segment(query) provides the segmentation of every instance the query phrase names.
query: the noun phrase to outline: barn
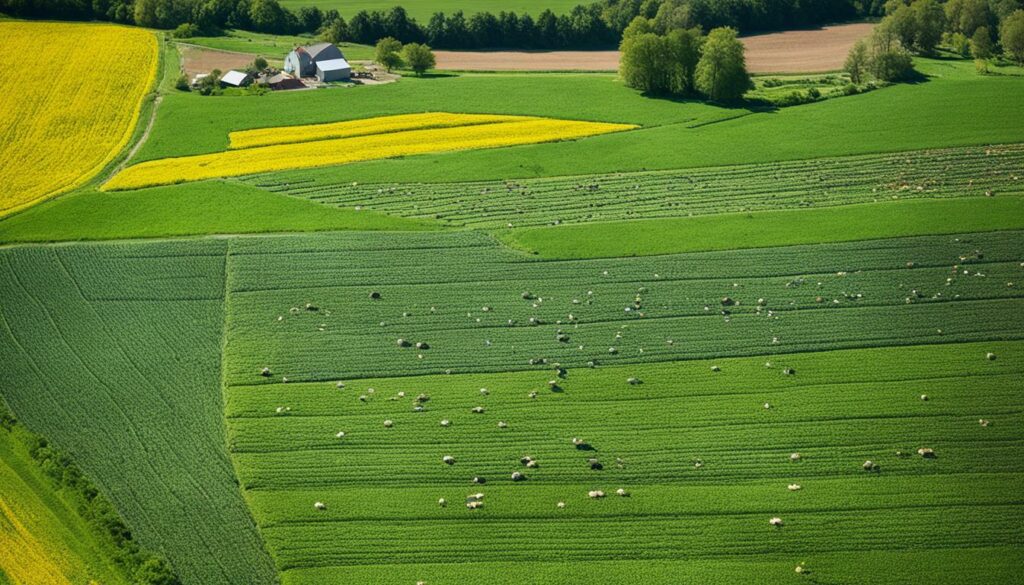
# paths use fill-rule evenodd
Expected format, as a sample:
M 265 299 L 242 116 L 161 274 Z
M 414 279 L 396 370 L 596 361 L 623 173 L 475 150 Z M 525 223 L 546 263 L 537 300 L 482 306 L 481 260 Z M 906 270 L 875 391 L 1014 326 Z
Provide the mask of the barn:
M 284 67 L 285 72 L 297 77 L 314 77 L 317 73 L 316 63 L 340 59 L 344 60 L 343 53 L 332 43 L 318 43 L 309 46 L 297 47 L 286 56 Z
M 318 61 L 316 64 L 316 77 L 320 82 L 342 81 L 346 81 L 350 79 L 351 75 L 351 68 L 348 62 L 343 58 L 339 58 L 330 60 Z

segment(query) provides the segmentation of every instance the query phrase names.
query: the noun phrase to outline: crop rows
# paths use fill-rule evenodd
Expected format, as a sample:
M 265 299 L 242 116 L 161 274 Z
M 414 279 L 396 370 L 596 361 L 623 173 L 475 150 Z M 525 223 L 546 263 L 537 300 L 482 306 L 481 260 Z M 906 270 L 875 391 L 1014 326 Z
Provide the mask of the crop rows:
M 1024 477 L 1017 454 L 1024 444 L 1019 431 L 1024 405 L 1020 389 L 1024 345 L 1015 341 L 811 353 L 765 357 L 570 369 L 553 391 L 539 372 L 354 380 L 341 388 L 325 383 L 228 388 L 229 446 L 257 521 L 287 583 L 293 569 L 337 579 L 359 565 L 379 583 L 401 583 L 400 575 L 449 581 L 452 573 L 431 570 L 436 563 L 460 564 L 467 582 L 485 582 L 491 563 L 563 563 L 547 581 L 573 583 L 573 563 L 784 558 L 816 566 L 821 556 L 840 551 L 924 551 L 1007 546 L 1023 537 L 1020 491 Z M 463 498 L 474 492 L 485 493 L 483 509 L 466 509 Z M 631 575 L 611 573 L 601 582 L 628 583 Z M 430 396 L 419 412 L 413 408 L 417 394 Z M 540 464 L 528 469 L 519 460 L 528 454 Z M 935 459 L 918 456 L 921 447 L 934 448 Z M 571 437 L 584 437 L 586 449 L 574 448 Z M 602 500 L 586 496 L 595 488 L 607 492 Z M 769 517 L 782 517 L 782 528 L 768 526 Z M 866 459 L 880 466 L 872 472 L 862 468 Z M 513 471 L 525 472 L 525 481 L 510 480 Z M 601 470 L 587 464 L 592 457 L 603 463 Z
M 287 379 L 294 382 L 453 372 L 490 372 L 529 369 L 550 371 L 552 363 L 574 366 L 781 353 L 843 348 L 1020 338 L 1024 325 L 1024 303 L 1019 285 L 1024 255 L 1019 232 L 921 237 L 812 246 L 582 261 L 539 261 L 501 249 L 483 235 L 465 232 L 452 234 L 366 235 L 321 235 L 235 240 L 231 244 L 225 376 L 230 385 L 262 384 Z
M 367 184 L 332 181 L 327 174 L 312 179 L 293 173 L 247 179 L 262 188 L 339 207 L 376 211 L 405 217 L 434 219 L 454 227 L 488 228 L 695 215 L 838 205 L 895 199 L 1019 194 L 1024 191 L 1024 145 L 954 148 L 701 169 L 458 183 L 429 183 Z
M 36 246 L 0 249 L 0 375 L 3 398 L 21 420 L 72 456 L 109 497 L 146 547 L 164 554 L 185 583 L 260 583 L 273 581 L 273 568 L 237 488 L 234 473 L 223 444 L 224 429 L 219 389 L 225 243 L 214 240 L 154 243 Z
M 568 140 L 633 129 L 633 125 L 526 117 L 516 117 L 512 121 L 398 131 L 387 133 L 268 145 L 207 154 L 154 160 L 138 163 L 120 172 L 102 187 L 106 190 L 123 190 L 223 177 L 231 177 L 293 169 L 302 169 L 427 153 L 459 151 Z M 284 136 L 288 137 L 288 128 L 277 128 Z

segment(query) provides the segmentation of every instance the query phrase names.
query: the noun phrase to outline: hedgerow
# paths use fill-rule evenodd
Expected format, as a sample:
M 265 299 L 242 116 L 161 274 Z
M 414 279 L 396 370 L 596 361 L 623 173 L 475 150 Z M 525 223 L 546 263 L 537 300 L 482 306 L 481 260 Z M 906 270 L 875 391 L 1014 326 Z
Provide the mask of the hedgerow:
M 131 530 L 108 498 L 91 482 L 68 454 L 54 447 L 43 437 L 26 429 L 0 402 L 0 427 L 24 444 L 36 464 L 53 482 L 54 487 L 75 504 L 79 513 L 107 546 L 112 560 L 132 583 L 143 585 L 179 585 L 180 581 L 164 558 L 136 541 Z

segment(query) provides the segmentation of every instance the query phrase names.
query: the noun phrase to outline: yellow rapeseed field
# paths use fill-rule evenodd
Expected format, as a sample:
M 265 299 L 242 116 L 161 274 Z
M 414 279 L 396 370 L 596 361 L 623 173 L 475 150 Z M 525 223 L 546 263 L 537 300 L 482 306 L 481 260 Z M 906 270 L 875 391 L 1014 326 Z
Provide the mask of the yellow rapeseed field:
M 0 569 L 14 585 L 70 585 L 70 581 L 65 576 L 59 562 L 51 556 L 47 549 L 23 524 L 4 500 L 0 497 Z
M 100 171 L 128 142 L 138 119 L 141 103 L 157 72 L 158 48 L 154 34 L 142 29 L 108 25 L 0 21 L 0 35 L 3 45 L 0 58 L 0 144 L 0 217 L 80 185 Z
M 340 164 L 418 154 L 456 151 L 558 141 L 632 129 L 633 125 L 587 122 L 541 118 L 516 118 L 512 121 L 447 128 L 435 128 L 258 147 L 201 155 L 148 161 L 126 168 L 103 186 L 103 190 L 124 190 L 189 181 Z
M 353 120 L 333 123 L 267 128 L 231 132 L 229 136 L 230 140 L 230 147 L 235 149 L 336 138 L 352 137 L 419 129 L 457 127 L 528 119 L 522 116 L 482 114 L 458 114 L 438 112 L 407 114 Z

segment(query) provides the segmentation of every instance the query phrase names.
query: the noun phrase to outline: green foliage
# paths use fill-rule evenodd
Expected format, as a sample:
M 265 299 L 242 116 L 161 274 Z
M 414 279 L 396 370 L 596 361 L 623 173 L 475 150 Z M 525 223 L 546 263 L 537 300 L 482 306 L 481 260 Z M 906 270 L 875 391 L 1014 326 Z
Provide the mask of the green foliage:
M 393 69 L 402 66 L 403 62 L 402 55 L 402 44 L 397 40 L 391 37 L 385 37 L 378 41 L 375 48 L 375 62 L 385 67 L 389 72 Z
M 190 81 L 187 75 L 183 74 L 176 79 L 174 86 L 178 91 L 182 91 L 186 92 L 191 91 Z
M 947 33 L 946 37 L 944 42 L 954 53 L 963 57 L 969 57 L 971 54 L 971 39 L 959 31 L 953 33 Z
M 994 46 L 990 32 L 988 27 L 979 27 L 975 32 L 970 41 L 970 55 L 977 60 L 986 60 L 992 57 L 994 52 Z
M 944 8 L 948 25 L 953 32 L 960 32 L 970 38 L 979 27 L 992 25 L 995 17 L 991 12 L 988 0 L 948 0 Z
M 701 55 L 695 71 L 695 87 L 704 95 L 713 101 L 726 102 L 740 99 L 746 91 L 754 87 L 746 70 L 743 45 L 737 38 L 737 30 L 729 28 L 719 28 L 711 31 L 701 47 Z
M 869 40 L 869 56 L 867 64 L 867 68 L 874 78 L 886 82 L 891 82 L 905 80 L 913 73 L 913 60 L 907 47 L 900 39 L 904 36 L 900 31 L 900 25 L 898 20 L 892 20 L 888 17 L 876 27 Z
M 1024 66 L 1024 9 L 1014 12 L 1005 18 L 1000 28 L 1000 39 L 1003 49 L 1007 56 L 1015 61 L 1020 65 Z
M 401 53 L 402 59 L 406 66 L 414 71 L 417 75 L 421 76 L 427 70 L 433 68 L 436 64 L 436 59 L 434 53 L 428 45 L 416 43 L 409 43 L 404 46 Z
M 869 61 L 868 44 L 863 39 L 856 42 L 851 49 L 844 64 L 844 69 L 850 76 L 851 82 L 856 85 L 860 85 L 863 81 L 869 66 Z
M 200 31 L 196 25 L 189 23 L 184 23 L 177 26 L 172 32 L 172 37 L 179 39 L 188 39 L 199 35 Z
M 621 52 L 619 74 L 627 86 L 652 94 L 664 94 L 685 95 L 694 93 L 695 88 L 694 77 L 696 66 L 699 59 L 703 37 L 698 29 L 683 30 L 679 29 L 673 30 L 666 34 L 657 34 L 653 32 L 640 33 L 642 19 L 637 18 L 631 26 L 632 30 L 624 39 L 620 47 Z

